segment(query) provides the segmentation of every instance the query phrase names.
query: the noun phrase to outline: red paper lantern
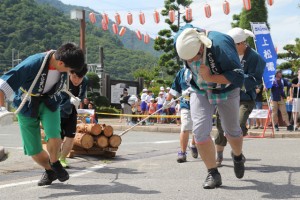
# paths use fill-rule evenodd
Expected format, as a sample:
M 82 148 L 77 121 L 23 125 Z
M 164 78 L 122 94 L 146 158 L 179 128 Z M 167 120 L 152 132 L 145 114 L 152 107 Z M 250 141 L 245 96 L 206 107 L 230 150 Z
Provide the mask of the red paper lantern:
M 142 23 L 142 26 L 145 22 L 145 16 L 143 12 L 140 12 L 139 15 L 139 19 L 141 25 Z
M 157 22 L 157 25 L 160 21 L 160 16 L 159 12 L 155 10 L 153 14 L 154 20 L 156 24 Z
M 129 12 L 127 15 L 127 21 L 130 26 L 133 22 L 133 17 L 131 13 Z
M 175 20 L 175 11 L 173 10 L 169 10 L 169 19 L 172 24 Z
M 116 13 L 115 16 L 115 21 L 117 25 L 120 25 L 121 23 L 121 19 L 119 13 Z
M 108 31 L 108 24 L 106 24 L 105 19 L 104 21 L 104 17 L 101 22 L 102 26 L 102 29 L 106 31 L 107 29 Z
M 187 6 L 186 11 L 185 17 L 187 21 L 191 21 L 192 19 L 192 9 L 188 7 Z
M 96 17 L 95 13 L 91 12 L 89 15 L 89 20 L 90 18 L 91 23 L 94 23 L 92 24 L 96 23 Z
M 247 10 L 251 10 L 251 0 L 243 0 L 244 8 Z
M 150 40 L 150 38 L 148 34 L 145 34 L 144 37 L 144 43 L 148 44 Z
M 268 5 L 272 6 L 274 2 L 274 0 L 267 0 Z
M 209 4 L 207 4 L 204 6 L 205 16 L 208 18 L 212 17 L 211 16 L 211 8 Z
M 143 39 L 142 38 L 142 36 L 139 30 L 136 30 L 136 35 L 139 40 Z
M 123 36 L 125 34 L 126 30 L 126 28 L 124 27 L 122 27 L 119 33 L 120 36 Z
M 109 21 L 108 16 L 105 12 L 104 14 L 103 12 L 102 17 L 107 25 L 109 24 Z
M 227 16 L 230 12 L 230 7 L 229 2 L 228 2 L 225 0 L 223 3 L 223 11 Z
M 118 34 L 118 25 L 117 24 L 113 24 L 112 27 L 114 34 Z

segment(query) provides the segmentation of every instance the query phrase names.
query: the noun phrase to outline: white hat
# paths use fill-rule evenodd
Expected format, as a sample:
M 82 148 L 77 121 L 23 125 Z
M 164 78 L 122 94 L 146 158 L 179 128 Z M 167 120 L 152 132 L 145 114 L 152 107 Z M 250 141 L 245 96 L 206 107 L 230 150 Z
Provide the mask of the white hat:
M 159 92 L 159 95 L 164 94 L 164 92 Z
M 253 33 L 250 31 L 249 30 L 236 27 L 236 28 L 231 29 L 227 34 L 232 37 L 232 38 L 236 44 L 244 41 L 250 36 L 253 37 L 255 37 Z
M 170 87 L 167 87 L 166 90 L 170 90 Z
M 191 28 L 186 28 L 178 37 L 176 43 L 176 49 L 178 54 L 180 58 L 184 60 L 188 60 L 194 58 L 198 53 L 200 49 L 202 43 L 208 48 L 210 48 L 212 44 L 212 41 L 206 36 L 204 32 L 199 32 L 195 29 Z
M 164 87 L 162 86 L 161 85 L 160 90 L 164 90 Z
M 152 101 L 153 100 L 154 102 L 154 98 L 151 98 L 150 101 Z
M 149 91 L 145 88 L 141 91 L 145 92 Z

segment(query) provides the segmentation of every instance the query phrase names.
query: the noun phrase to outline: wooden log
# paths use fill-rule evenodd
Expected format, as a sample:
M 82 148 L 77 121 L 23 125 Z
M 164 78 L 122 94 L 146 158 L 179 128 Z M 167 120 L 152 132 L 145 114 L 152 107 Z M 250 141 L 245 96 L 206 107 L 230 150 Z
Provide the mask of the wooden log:
M 102 135 L 96 137 L 96 141 L 97 145 L 101 148 L 105 148 L 109 146 L 108 138 L 106 136 Z
M 82 123 L 81 124 L 77 124 L 76 131 L 76 132 L 81 133 L 86 133 L 87 132 L 86 128 L 86 124 Z
M 121 143 L 122 140 L 120 136 L 118 135 L 112 135 L 109 139 L 109 146 L 114 147 L 118 147 Z
M 91 134 L 96 136 L 100 134 L 101 134 L 102 128 L 99 124 L 86 124 L 86 131 Z
M 89 134 L 85 133 L 76 133 L 74 140 L 74 145 L 76 145 L 86 149 L 88 149 L 92 147 L 94 143 L 93 137 Z
M 101 127 L 102 125 L 103 134 L 107 137 L 109 138 L 110 137 L 113 135 L 113 127 L 109 125 L 102 124 Z

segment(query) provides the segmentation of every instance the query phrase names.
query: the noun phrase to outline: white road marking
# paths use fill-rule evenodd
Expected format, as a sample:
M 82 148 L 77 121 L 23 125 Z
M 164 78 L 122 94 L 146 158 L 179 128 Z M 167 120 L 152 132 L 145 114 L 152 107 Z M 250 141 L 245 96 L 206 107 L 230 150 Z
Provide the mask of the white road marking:
M 97 170 L 105 167 L 106 165 L 107 164 L 103 164 L 101 165 L 96 165 L 84 170 L 82 170 L 78 172 L 71 174 L 70 173 L 70 177 L 77 177 L 85 175 L 93 172 Z M 39 181 L 37 180 L 33 180 L 31 181 L 26 181 L 13 183 L 2 185 L 0 185 L 0 189 L 2 189 L 12 187 L 23 185 L 31 184 L 36 183 Z

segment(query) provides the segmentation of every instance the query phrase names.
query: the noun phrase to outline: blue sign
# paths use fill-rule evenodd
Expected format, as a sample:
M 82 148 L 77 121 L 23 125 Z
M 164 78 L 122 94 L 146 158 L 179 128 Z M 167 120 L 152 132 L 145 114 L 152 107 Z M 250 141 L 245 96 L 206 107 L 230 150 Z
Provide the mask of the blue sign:
M 255 40 L 257 51 L 265 61 L 266 62 L 266 66 L 263 75 L 264 84 L 268 89 L 272 87 L 272 82 L 273 82 L 275 78 L 276 66 L 277 58 L 277 54 L 274 47 L 270 33 L 265 23 L 251 23 L 252 31 L 255 35 Z

